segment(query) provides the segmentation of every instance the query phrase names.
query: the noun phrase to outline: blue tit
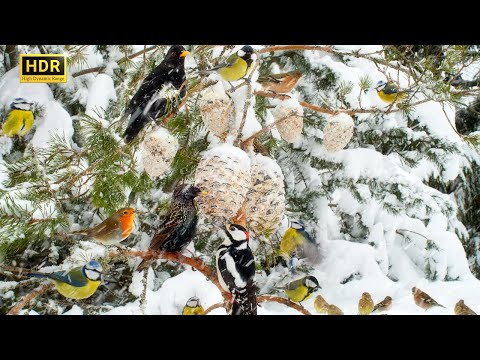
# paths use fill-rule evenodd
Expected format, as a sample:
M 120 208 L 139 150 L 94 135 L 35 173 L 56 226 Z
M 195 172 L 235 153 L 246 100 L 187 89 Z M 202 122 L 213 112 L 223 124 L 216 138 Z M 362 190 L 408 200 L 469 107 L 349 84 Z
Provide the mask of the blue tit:
M 305 229 L 305 225 L 302 220 L 291 221 L 291 226 L 285 233 L 280 243 L 280 250 L 279 255 L 283 257 L 289 264 L 289 268 L 292 268 L 292 257 L 296 252 L 300 252 L 300 255 L 309 259 L 312 263 L 316 263 L 319 258 L 319 252 L 315 241 L 309 233 Z
M 31 272 L 26 274 L 27 276 L 32 277 L 47 278 L 52 279 L 58 292 L 67 298 L 76 299 L 84 299 L 88 298 L 94 294 L 101 282 L 102 266 L 97 261 L 91 260 L 88 263 L 81 267 L 77 267 L 67 272 L 57 272 L 49 274 L 47 273 Z
M 31 108 L 32 103 L 27 102 L 24 98 L 17 98 L 13 100 L 10 106 L 10 111 L 2 127 L 2 133 L 9 137 L 20 136 L 24 136 L 29 133 L 33 125 L 34 121 L 34 117 Z
M 292 301 L 299 303 L 310 298 L 312 294 L 320 288 L 318 281 L 314 276 L 306 276 L 306 277 L 293 281 L 287 284 L 285 288 L 285 292 L 288 298 Z
M 246 45 L 236 52 L 229 57 L 226 62 L 219 65 L 213 68 L 205 70 L 201 72 L 208 72 L 215 71 L 219 73 L 223 80 L 230 82 L 239 80 L 246 76 L 253 64 L 257 60 L 257 56 L 254 52 L 254 50 L 250 45 Z
M 204 309 L 200 303 L 200 300 L 196 297 L 191 297 L 187 302 L 183 309 L 182 314 L 185 315 L 204 315 Z
M 382 80 L 377 83 L 375 88 L 380 99 L 386 103 L 391 104 L 396 101 L 404 99 L 408 93 L 412 91 L 408 90 L 400 90 L 396 85 L 391 82 L 386 82 Z

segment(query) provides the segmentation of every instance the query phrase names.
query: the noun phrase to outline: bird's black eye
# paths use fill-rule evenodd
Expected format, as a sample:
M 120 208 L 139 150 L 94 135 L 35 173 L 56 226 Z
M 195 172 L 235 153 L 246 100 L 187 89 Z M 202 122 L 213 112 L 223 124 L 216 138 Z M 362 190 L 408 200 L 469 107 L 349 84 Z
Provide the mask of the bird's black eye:
M 229 230 L 231 231 L 235 231 L 237 229 L 233 226 L 230 226 Z
M 123 214 L 126 215 L 128 214 L 128 211 L 124 211 Z

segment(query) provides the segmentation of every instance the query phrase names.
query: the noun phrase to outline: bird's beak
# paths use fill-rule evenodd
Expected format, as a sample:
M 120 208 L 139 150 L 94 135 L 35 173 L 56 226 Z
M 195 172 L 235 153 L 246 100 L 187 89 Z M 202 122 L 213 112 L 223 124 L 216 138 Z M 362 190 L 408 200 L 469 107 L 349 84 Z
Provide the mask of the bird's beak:
M 190 54 L 190 52 L 188 51 L 184 51 L 180 54 L 180 58 L 183 58 Z
M 207 196 L 208 194 L 209 193 L 205 191 L 201 191 L 200 195 L 203 196 Z

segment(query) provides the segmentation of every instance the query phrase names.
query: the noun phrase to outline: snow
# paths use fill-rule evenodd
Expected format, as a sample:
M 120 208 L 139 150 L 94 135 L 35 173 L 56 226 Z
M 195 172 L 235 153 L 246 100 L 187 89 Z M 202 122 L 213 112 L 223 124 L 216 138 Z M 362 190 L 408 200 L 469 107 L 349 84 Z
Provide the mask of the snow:
M 116 93 L 113 80 L 109 75 L 103 74 L 98 74 L 95 78 L 89 88 L 85 114 L 97 119 L 102 119 L 104 115 L 110 101 L 116 101 L 117 99 Z
M 244 169 L 249 169 L 251 164 L 250 159 L 244 151 L 239 148 L 227 143 L 214 147 L 208 150 L 201 155 L 204 160 L 208 160 L 217 156 L 221 158 L 229 157 L 234 159 L 238 161 L 238 166 Z M 234 164 L 230 162 L 229 166 L 234 166 Z

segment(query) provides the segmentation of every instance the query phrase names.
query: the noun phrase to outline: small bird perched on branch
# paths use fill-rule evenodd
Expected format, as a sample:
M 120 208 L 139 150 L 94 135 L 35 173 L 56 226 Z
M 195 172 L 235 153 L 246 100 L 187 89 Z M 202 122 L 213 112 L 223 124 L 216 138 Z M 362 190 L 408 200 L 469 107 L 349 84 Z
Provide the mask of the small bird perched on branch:
M 26 272 L 25 275 L 30 277 L 47 278 L 52 279 L 58 292 L 67 298 L 76 299 L 86 299 L 93 295 L 96 291 L 101 282 L 102 267 L 96 260 L 92 260 L 83 266 L 74 268 L 67 272 L 62 272 L 62 271 L 49 274 L 48 273 L 32 272 Z
M 344 315 L 343 311 L 340 308 L 333 304 L 330 304 L 329 306 L 328 304 L 327 315 Z
M 198 220 L 197 209 L 194 203 L 194 199 L 199 195 L 205 195 L 208 193 L 202 191 L 197 187 L 187 184 L 181 184 L 176 187 L 173 194 L 170 210 L 160 227 L 158 232 L 152 239 L 148 250 L 175 252 L 183 251 L 190 243 L 195 235 L 196 225 Z M 149 261 L 143 260 L 137 268 L 137 271 L 141 271 L 149 266 Z
M 144 80 L 136 93 L 131 100 L 122 119 L 123 120 L 130 116 L 129 124 L 123 136 L 128 144 L 130 143 L 148 123 L 175 110 L 181 98 L 185 97 L 186 91 L 186 78 L 184 66 L 185 57 L 190 53 L 183 46 L 173 45 L 168 51 L 164 59 Z
M 416 305 L 426 310 L 436 306 L 445 308 L 446 307 L 440 304 L 436 301 L 429 295 L 421 290 L 415 287 L 412 287 L 412 292 Z
M 291 272 L 293 272 L 292 258 L 294 254 L 298 253 L 300 257 L 307 258 L 312 264 L 316 264 L 320 259 L 320 254 L 317 245 L 311 235 L 306 231 L 304 222 L 300 220 L 291 221 L 291 226 L 284 234 L 280 242 L 280 246 L 279 255 L 286 261 Z
M 320 313 L 326 314 L 328 313 L 329 305 L 325 299 L 320 295 L 317 295 L 314 302 L 314 307 L 317 312 Z
M 204 308 L 201 306 L 200 301 L 197 297 L 191 297 L 187 302 L 183 309 L 182 314 L 183 315 L 203 315 L 204 313 Z
M 21 137 L 27 135 L 30 131 L 33 125 L 34 121 L 34 116 L 31 110 L 32 103 L 28 102 L 23 98 L 15 98 L 10 105 L 10 111 L 5 121 L 2 126 L 2 134 L 9 137 L 19 136 Z
M 310 298 L 312 294 L 320 288 L 321 288 L 319 284 L 317 279 L 313 276 L 306 276 L 306 277 L 293 281 L 289 283 L 285 286 L 285 292 L 288 298 L 292 301 L 299 303 Z
M 361 297 L 358 304 L 358 314 L 361 315 L 368 315 L 373 311 L 374 307 L 374 303 L 372 299 L 370 294 L 368 292 L 364 292 Z
M 289 72 L 276 74 L 271 74 L 263 77 L 259 77 L 258 81 L 262 86 L 265 91 L 270 91 L 276 93 L 288 93 L 293 90 L 293 89 L 302 76 L 302 73 L 298 71 L 293 71 Z
M 200 73 L 207 73 L 215 71 L 221 76 L 223 80 L 230 82 L 239 80 L 246 76 L 250 69 L 252 65 L 256 60 L 258 56 L 254 53 L 254 49 L 250 46 L 246 45 L 236 52 L 229 56 L 226 62 L 209 69 L 200 71 Z M 233 85 L 229 84 L 233 87 L 231 88 L 234 89 Z
M 374 306 L 372 313 L 376 311 L 381 312 L 387 311 L 391 309 L 392 305 L 392 299 L 390 296 L 386 296 L 383 300 Z
M 382 80 L 377 83 L 375 88 L 380 99 L 386 103 L 391 104 L 396 101 L 404 99 L 411 90 L 400 90 L 394 83 L 390 82 L 386 82 Z
M 454 308 L 454 311 L 455 315 L 478 315 L 464 303 L 464 300 L 459 300 L 456 304 Z
M 72 232 L 70 234 L 77 235 L 75 234 L 84 235 L 92 238 L 104 245 L 112 245 L 117 244 L 126 239 L 131 233 L 133 229 L 133 223 L 135 215 L 135 209 L 131 208 L 122 208 L 116 212 L 111 216 L 96 226 L 90 229 L 85 229 Z
M 225 226 L 227 236 L 216 252 L 216 257 L 217 273 L 220 284 L 224 290 L 231 293 L 233 297 L 233 305 L 230 312 L 231 315 L 257 315 L 256 285 L 255 280 L 255 260 L 252 252 L 248 245 L 250 237 L 248 232 L 243 226 L 236 224 L 229 224 Z

